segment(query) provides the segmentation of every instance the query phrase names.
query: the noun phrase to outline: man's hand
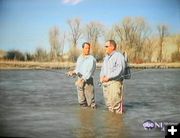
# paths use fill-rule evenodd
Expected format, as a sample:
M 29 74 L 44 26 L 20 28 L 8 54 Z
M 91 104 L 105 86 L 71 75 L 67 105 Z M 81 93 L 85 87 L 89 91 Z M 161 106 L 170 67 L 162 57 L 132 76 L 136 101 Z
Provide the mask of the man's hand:
M 105 76 L 103 80 L 104 82 L 108 82 L 109 80 L 109 78 Z
M 100 79 L 100 83 L 103 83 L 103 78 L 105 77 L 101 77 Z
M 75 83 L 75 85 L 79 87 L 79 88 L 83 88 L 85 81 L 84 79 L 78 79 Z
M 70 71 L 66 74 L 69 76 L 77 75 L 76 74 L 74 70 L 72 71 Z
M 102 83 L 110 81 L 109 80 L 109 78 L 105 76 L 104 76 L 100 78 L 100 82 Z

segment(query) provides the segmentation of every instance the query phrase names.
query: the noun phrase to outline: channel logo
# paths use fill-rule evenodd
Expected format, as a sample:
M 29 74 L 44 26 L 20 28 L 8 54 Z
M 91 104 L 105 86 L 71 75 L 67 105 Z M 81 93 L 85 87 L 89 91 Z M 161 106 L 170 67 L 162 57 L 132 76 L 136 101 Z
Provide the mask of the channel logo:
M 145 130 L 151 130 L 155 128 L 155 123 L 154 122 L 150 120 L 147 120 L 143 122 L 143 126 Z
M 155 130 L 159 129 L 161 131 L 165 132 L 165 138 L 180 138 L 180 123 L 178 124 L 179 123 L 169 122 L 158 122 L 150 120 L 147 120 L 143 122 L 143 127 L 146 131 L 147 130 L 157 129 Z

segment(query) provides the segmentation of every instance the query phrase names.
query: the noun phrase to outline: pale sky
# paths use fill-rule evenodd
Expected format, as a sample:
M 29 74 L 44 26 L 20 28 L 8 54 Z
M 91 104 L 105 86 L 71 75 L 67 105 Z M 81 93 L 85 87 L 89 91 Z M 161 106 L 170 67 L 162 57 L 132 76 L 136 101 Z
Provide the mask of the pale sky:
M 49 41 L 49 31 L 51 27 L 57 26 L 60 30 L 68 32 L 69 30 L 67 23 L 67 20 L 78 17 L 82 20 L 82 24 L 86 24 L 91 21 L 97 21 L 102 23 L 106 26 L 111 26 L 123 20 L 126 16 L 137 17 L 144 17 L 149 24 L 155 28 L 159 24 L 164 24 L 168 25 L 170 30 L 171 34 L 180 34 L 180 0 L 0 0 L 0 49 L 6 50 L 10 50 L 14 49 L 19 50 L 25 52 L 34 52 L 37 47 L 42 47 L 48 50 L 50 46 Z M 70 44 L 66 42 L 66 46 L 65 50 L 67 50 Z

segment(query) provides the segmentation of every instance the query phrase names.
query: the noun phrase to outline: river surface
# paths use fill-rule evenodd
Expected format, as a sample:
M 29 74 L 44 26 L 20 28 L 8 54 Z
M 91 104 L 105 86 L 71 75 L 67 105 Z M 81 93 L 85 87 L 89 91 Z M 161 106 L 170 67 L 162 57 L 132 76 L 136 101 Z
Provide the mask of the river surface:
M 94 138 L 92 137 L 105 138 L 115 137 L 122 138 L 164 138 L 164 132 L 159 129 L 155 129 L 148 131 L 143 128 L 143 121 L 150 120 L 158 122 L 180 122 L 180 69 L 148 69 L 146 70 L 133 70 L 131 80 L 124 80 L 125 113 L 122 115 L 118 115 L 108 112 L 104 104 L 104 101 L 102 93 L 102 88 L 98 86 L 99 74 L 99 69 L 95 73 L 94 80 L 96 97 L 97 109 L 80 108 L 77 101 L 77 95 L 75 85 L 74 87 L 75 78 L 70 78 L 65 75 L 66 70 L 0 70 L 0 137 L 15 137 L 50 138 Z

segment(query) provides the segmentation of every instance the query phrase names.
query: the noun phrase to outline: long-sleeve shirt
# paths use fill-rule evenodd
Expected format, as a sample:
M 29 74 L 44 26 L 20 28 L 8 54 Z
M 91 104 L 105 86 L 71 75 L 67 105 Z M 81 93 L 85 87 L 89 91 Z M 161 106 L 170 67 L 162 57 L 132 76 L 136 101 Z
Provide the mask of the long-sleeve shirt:
M 76 74 L 78 73 L 82 74 L 82 77 L 85 81 L 91 77 L 92 77 L 95 71 L 96 67 L 96 59 L 91 55 L 86 56 L 80 55 L 77 60 L 76 66 L 75 70 Z
M 119 52 L 114 51 L 114 53 L 113 51 L 110 55 L 106 55 L 104 59 L 104 61 L 101 68 L 100 77 L 104 77 L 105 76 L 109 78 L 110 79 L 121 77 L 123 75 L 125 68 L 125 60 L 123 55 Z

